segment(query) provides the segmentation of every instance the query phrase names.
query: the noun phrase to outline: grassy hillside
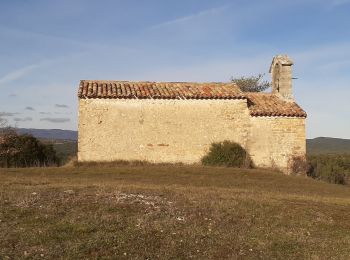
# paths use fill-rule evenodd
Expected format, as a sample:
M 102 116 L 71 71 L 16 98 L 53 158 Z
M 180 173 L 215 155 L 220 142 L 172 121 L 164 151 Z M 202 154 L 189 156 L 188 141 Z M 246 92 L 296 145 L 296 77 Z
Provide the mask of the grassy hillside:
M 61 165 L 63 165 L 68 162 L 71 158 L 76 157 L 78 148 L 77 141 L 71 140 L 50 139 L 49 139 L 39 139 L 44 143 L 51 143 L 61 161 Z
M 76 141 L 68 140 L 55 140 L 50 142 L 54 143 L 53 144 L 54 149 L 56 150 L 57 154 L 61 160 L 63 165 L 69 161 L 72 158 L 77 156 L 77 152 L 78 146 Z
M 317 137 L 319 138 L 309 139 L 307 141 L 307 153 L 310 154 L 340 154 L 345 153 L 350 154 L 350 140 L 348 139 L 333 138 L 327 137 Z
M 281 174 L 260 170 L 247 170 L 224 168 L 172 166 L 160 166 L 128 167 L 112 168 L 66 168 L 0 169 L 0 258 L 64 258 L 68 259 L 85 258 L 146 259 L 241 259 L 350 259 L 350 186 L 333 185 L 302 177 L 285 176 Z

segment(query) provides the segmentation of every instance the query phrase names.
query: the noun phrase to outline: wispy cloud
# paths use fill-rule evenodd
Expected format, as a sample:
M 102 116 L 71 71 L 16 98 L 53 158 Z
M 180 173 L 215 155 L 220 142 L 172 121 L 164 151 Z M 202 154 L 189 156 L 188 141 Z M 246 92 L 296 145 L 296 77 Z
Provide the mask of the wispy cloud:
M 24 108 L 26 109 L 24 110 L 35 111 L 35 110 L 33 107 L 29 106 L 28 106 Z
M 55 107 L 60 108 L 68 108 L 68 106 L 63 104 L 55 104 Z
M 12 98 L 17 97 L 17 94 L 10 94 L 9 97 Z
M 16 28 L 0 25 L 0 27 L 1 31 L 5 32 L 13 37 L 13 36 L 22 37 L 29 39 L 38 39 L 42 41 L 46 41 L 48 40 L 61 43 L 62 44 L 69 44 L 74 45 L 78 47 L 91 46 L 91 44 L 87 42 L 79 41 L 70 38 L 60 37 L 53 35 L 45 33 L 41 33 L 29 30 L 23 30 Z
M 348 4 L 350 3 L 350 0 L 334 0 L 330 2 L 335 6 L 338 6 Z
M 98 43 L 91 41 L 83 41 L 54 35 L 46 33 L 41 33 L 29 30 L 23 30 L 16 28 L 0 25 L 0 30 L 7 33 L 11 37 L 20 37 L 24 40 L 31 40 L 35 39 L 39 41 L 46 41 L 79 48 L 80 52 L 78 52 L 75 56 L 89 54 L 93 50 L 97 50 L 109 48 L 117 49 L 123 51 L 133 51 L 137 50 L 129 46 L 117 45 L 115 43 L 111 44 L 104 42 L 103 43 L 99 42 Z M 60 57 L 63 58 L 65 57 Z
M 61 123 L 70 122 L 70 118 L 52 118 L 46 117 L 48 118 L 41 118 L 40 121 L 45 121 L 53 123 Z
M 50 112 L 39 112 L 39 114 L 46 115 L 48 115 L 52 113 Z
M 346 57 L 350 57 L 349 53 L 350 47 L 350 42 L 339 42 L 341 43 L 337 43 L 325 45 L 314 46 L 307 48 L 303 48 L 303 50 L 301 51 L 296 51 L 292 52 L 293 57 L 299 60 L 306 61 L 315 62 L 316 60 L 323 59 L 332 59 L 337 58 L 337 59 Z
M 30 117 L 27 117 L 23 118 L 16 118 L 12 119 L 16 122 L 21 122 L 30 121 L 34 120 Z
M 267 73 L 270 65 L 272 54 L 267 53 L 251 58 L 238 58 L 212 59 L 205 62 L 200 62 L 179 66 L 174 66 L 162 69 L 152 69 L 148 70 L 143 74 L 139 74 L 140 80 L 172 81 L 177 81 L 180 79 L 183 81 L 210 82 L 221 82 L 229 81 L 231 77 L 238 77 L 244 75 L 255 75 L 259 73 Z
M 318 81 L 321 77 L 324 81 L 324 76 L 328 74 L 329 75 L 327 78 L 331 79 L 330 75 L 335 78 L 335 74 L 331 73 L 339 73 L 343 70 L 350 70 L 350 42 L 345 43 L 339 43 L 322 46 L 318 46 L 313 48 L 304 49 L 303 51 L 297 51 L 291 52 L 291 56 L 295 63 L 295 71 L 305 76 L 309 76 L 314 77 L 313 81 Z M 318 77 L 317 74 L 322 73 Z M 336 75 L 337 79 L 340 78 Z
M 1 77 L 0 80 L 0 85 L 11 82 L 15 80 L 19 79 L 28 74 L 34 70 L 44 65 L 43 64 L 42 62 L 33 64 L 23 67 L 11 72 L 6 75 Z
M 154 25 L 148 28 L 151 30 L 157 29 L 165 27 L 179 24 L 183 24 L 191 20 L 203 17 L 210 15 L 216 14 L 221 12 L 229 7 L 229 5 L 225 5 L 223 6 L 217 7 L 201 11 L 197 13 L 192 14 L 174 19 L 172 20 L 166 21 L 162 23 Z
M 0 86 L 22 78 L 34 72 L 36 69 L 43 68 L 54 63 L 55 63 L 66 60 L 67 58 L 71 58 L 81 56 L 86 54 L 88 52 L 79 52 L 74 54 L 70 55 L 63 56 L 58 58 L 52 59 L 43 60 L 39 62 L 31 64 L 13 71 L 1 77 L 0 78 Z

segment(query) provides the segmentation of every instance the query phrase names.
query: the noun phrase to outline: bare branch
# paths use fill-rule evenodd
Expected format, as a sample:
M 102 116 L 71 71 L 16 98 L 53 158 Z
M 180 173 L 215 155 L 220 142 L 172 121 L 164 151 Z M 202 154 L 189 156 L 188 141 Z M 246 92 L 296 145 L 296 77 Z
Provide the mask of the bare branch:
M 247 77 L 243 76 L 239 78 L 231 78 L 231 81 L 237 85 L 243 92 L 261 92 L 269 88 L 271 83 L 265 80 L 262 80 L 264 76 L 264 74 L 258 74 L 257 76 L 253 76 Z

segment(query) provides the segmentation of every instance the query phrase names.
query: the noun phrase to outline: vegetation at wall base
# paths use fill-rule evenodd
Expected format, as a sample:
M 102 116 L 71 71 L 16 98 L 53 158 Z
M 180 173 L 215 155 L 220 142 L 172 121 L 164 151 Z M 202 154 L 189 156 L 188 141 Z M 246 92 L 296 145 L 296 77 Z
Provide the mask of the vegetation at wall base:
M 307 160 L 306 156 L 302 156 L 298 155 L 300 156 L 295 156 L 291 158 L 288 164 L 289 170 L 292 175 L 299 175 L 303 176 L 307 175 L 310 170 L 310 165 L 308 161 Z
M 208 154 L 203 157 L 201 161 L 203 165 L 212 166 L 240 167 L 247 168 L 251 167 L 251 162 L 247 153 L 243 147 L 237 143 L 226 140 L 222 142 L 213 143 L 210 148 Z
M 71 164 L 71 165 L 75 167 L 105 167 L 109 168 L 109 167 L 130 166 L 169 166 L 169 167 L 173 166 L 173 167 L 178 166 L 182 166 L 185 164 L 178 162 L 180 163 L 155 163 L 144 160 L 124 160 L 104 161 L 97 162 L 95 161 L 91 161 L 79 162 L 75 159 L 74 158 Z

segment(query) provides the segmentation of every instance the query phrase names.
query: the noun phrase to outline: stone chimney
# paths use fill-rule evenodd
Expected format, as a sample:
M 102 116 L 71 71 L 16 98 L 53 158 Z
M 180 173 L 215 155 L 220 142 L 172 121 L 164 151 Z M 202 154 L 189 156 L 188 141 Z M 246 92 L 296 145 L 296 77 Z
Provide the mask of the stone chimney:
M 270 68 L 269 72 L 271 73 L 272 79 L 272 93 L 278 95 L 283 99 L 287 101 L 293 102 L 294 100 L 292 89 L 292 69 L 293 61 L 286 55 L 276 55 L 273 59 Z

